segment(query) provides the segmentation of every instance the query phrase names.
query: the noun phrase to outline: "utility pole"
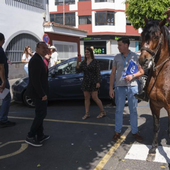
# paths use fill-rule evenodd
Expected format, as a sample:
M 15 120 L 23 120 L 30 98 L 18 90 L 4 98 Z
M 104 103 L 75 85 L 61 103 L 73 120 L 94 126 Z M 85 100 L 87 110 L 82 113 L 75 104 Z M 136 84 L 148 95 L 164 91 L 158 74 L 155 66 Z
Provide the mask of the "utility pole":
M 65 25 L 65 0 L 63 0 L 63 25 Z

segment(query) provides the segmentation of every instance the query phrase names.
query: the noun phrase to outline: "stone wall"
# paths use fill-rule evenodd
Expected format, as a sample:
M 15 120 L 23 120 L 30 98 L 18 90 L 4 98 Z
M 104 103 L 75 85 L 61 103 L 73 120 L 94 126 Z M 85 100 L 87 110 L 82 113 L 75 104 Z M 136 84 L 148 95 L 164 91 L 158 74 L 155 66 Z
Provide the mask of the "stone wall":
M 24 65 L 27 63 L 17 62 L 12 62 L 12 64 L 9 64 L 9 79 L 23 78 L 23 77 L 27 76 L 27 75 L 24 69 Z

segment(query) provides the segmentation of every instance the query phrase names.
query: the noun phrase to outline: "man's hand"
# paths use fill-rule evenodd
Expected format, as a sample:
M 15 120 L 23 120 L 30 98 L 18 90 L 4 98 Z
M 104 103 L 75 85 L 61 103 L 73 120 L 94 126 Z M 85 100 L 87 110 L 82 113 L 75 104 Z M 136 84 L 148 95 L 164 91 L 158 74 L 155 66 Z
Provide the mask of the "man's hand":
M 127 75 L 125 78 L 126 82 L 129 83 L 133 78 L 133 76 L 131 75 Z
M 47 95 L 46 95 L 42 97 L 42 101 L 48 100 L 47 99 Z
M 2 93 L 5 88 L 5 83 L 2 83 L 0 86 L 0 92 Z
M 111 89 L 110 88 L 109 93 L 110 98 L 112 98 L 113 100 L 114 96 L 114 91 L 115 90 Z

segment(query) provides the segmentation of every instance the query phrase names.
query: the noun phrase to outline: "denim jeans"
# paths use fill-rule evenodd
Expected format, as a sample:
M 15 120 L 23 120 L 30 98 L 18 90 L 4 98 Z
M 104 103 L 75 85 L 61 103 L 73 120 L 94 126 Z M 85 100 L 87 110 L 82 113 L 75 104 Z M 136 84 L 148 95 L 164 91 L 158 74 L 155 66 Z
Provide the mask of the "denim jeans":
M 130 113 L 130 122 L 132 134 L 134 134 L 138 132 L 138 124 L 137 107 L 136 109 L 138 100 L 134 97 L 134 94 L 138 92 L 138 86 L 127 86 L 129 87 L 123 86 L 119 86 L 115 88 L 115 99 L 116 105 L 115 122 L 115 132 L 120 133 L 121 133 L 122 126 L 123 122 L 123 113 L 125 104 L 126 96 L 128 100 L 128 104 Z
M 10 92 L 9 92 L 6 97 L 2 100 L 2 104 L 0 110 L 0 122 L 7 122 L 8 120 L 8 114 L 11 100 L 11 96 Z M 6 81 L 6 88 L 10 89 L 10 87 L 8 79 Z

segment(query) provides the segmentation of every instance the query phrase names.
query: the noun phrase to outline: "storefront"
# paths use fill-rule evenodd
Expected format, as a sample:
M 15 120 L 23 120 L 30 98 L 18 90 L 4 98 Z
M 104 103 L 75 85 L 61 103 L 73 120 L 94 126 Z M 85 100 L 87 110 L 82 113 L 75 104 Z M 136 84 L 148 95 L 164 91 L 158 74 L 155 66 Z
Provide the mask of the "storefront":
M 119 53 L 117 46 L 117 40 L 124 37 L 129 38 L 130 42 L 130 44 L 129 49 L 135 52 L 139 50 L 139 45 L 140 37 L 138 36 L 131 36 L 119 35 L 121 36 L 113 35 L 101 35 L 99 36 L 88 36 L 84 38 L 81 39 L 81 53 L 84 54 L 84 51 L 86 47 L 88 47 L 93 46 L 95 54 L 115 54 Z

